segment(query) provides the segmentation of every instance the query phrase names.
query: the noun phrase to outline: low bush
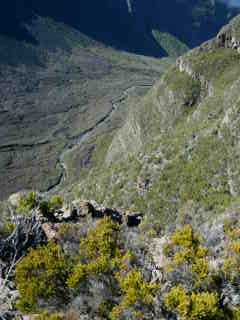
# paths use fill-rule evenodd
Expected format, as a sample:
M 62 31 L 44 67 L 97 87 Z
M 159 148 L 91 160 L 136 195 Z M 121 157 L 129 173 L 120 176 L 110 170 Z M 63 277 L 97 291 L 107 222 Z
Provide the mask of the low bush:
M 17 213 L 22 214 L 27 214 L 32 210 L 37 207 L 38 203 L 37 195 L 35 192 L 31 191 L 26 195 L 21 197 L 18 205 L 17 210 L 16 208 Z
M 197 320 L 201 319 L 203 320 L 220 319 L 222 316 L 219 306 L 219 298 L 216 293 L 204 292 L 197 293 L 191 292 L 193 293 L 188 293 L 182 286 L 177 286 L 172 288 L 166 297 L 165 300 L 166 307 L 170 310 L 177 313 L 183 320 Z
M 69 265 L 59 245 L 50 242 L 48 245 L 39 247 L 35 249 L 31 249 L 27 256 L 23 258 L 17 266 L 16 271 L 16 283 L 20 294 L 20 298 L 18 302 L 18 307 L 20 310 L 30 312 L 38 309 L 38 302 L 40 299 L 47 301 L 53 297 L 56 298 L 63 298 L 66 300 L 67 293 L 65 285 L 69 270 Z

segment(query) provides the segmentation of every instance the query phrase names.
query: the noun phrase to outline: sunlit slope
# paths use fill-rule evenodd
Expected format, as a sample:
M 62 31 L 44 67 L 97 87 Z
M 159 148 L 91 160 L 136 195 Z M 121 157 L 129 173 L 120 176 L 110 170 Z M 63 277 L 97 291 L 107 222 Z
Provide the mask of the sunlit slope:
M 85 197 L 116 206 L 121 206 L 147 212 L 153 221 L 164 222 L 172 221 L 179 214 L 187 210 L 195 217 L 200 219 L 216 215 L 239 200 L 240 191 L 239 184 L 240 177 L 239 166 L 239 129 L 240 121 L 239 112 L 240 58 L 239 49 L 240 19 L 238 16 L 218 34 L 217 38 L 204 44 L 200 47 L 179 58 L 175 66 L 170 67 L 150 92 L 139 102 L 133 102 L 129 104 L 130 111 L 123 128 L 119 130 L 93 170 L 82 183 L 75 188 L 74 193 Z

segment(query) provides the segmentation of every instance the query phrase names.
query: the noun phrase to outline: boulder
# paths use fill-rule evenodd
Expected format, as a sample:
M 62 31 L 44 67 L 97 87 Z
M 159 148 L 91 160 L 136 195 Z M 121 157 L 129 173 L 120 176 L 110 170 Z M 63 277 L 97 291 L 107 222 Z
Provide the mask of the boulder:
M 122 215 L 119 211 L 115 209 L 106 208 L 102 211 L 104 216 L 109 217 L 114 221 L 121 224 L 122 222 Z
M 143 214 L 141 213 L 130 213 L 130 212 L 126 214 L 126 222 L 128 227 L 138 227 L 142 221 L 143 218 Z
M 81 201 L 77 200 L 72 202 L 71 209 L 72 215 L 78 217 L 78 218 L 82 218 L 94 215 L 95 209 L 93 205 L 90 202 L 86 201 Z

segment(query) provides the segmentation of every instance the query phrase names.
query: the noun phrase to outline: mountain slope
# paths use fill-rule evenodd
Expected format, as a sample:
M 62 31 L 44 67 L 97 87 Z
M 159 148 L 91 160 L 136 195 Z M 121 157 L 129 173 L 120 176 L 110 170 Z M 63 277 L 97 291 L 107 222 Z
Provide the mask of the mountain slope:
M 171 0 L 167 1 L 151 0 L 104 0 L 100 1 L 90 0 L 72 0 L 68 1 L 64 0 L 60 3 L 56 0 L 49 1 L 25 0 L 20 2 L 17 0 L 11 0 L 6 3 L 1 4 L 0 23 L 0 31 L 13 36 L 19 39 L 26 39 L 34 41 L 33 37 L 23 25 L 30 21 L 36 15 L 46 16 L 58 21 L 63 22 L 99 40 L 116 47 L 147 55 L 162 56 L 166 53 L 152 34 L 153 29 L 164 32 L 176 37 L 190 47 L 193 47 L 214 36 L 221 26 L 227 23 L 231 17 L 235 15 L 239 10 L 228 6 L 221 1 L 201 0 Z
M 239 79 L 240 71 L 239 36 L 240 17 L 238 16 L 218 34 L 217 38 L 206 43 L 178 59 L 176 65 L 169 68 L 158 83 L 139 103 L 129 103 L 130 112 L 124 125 L 106 149 L 104 156 L 88 176 L 75 190 L 75 195 L 103 202 L 109 205 L 124 207 L 143 212 L 148 212 L 148 219 L 170 225 L 181 213 L 188 211 L 194 219 L 206 220 L 218 214 L 238 202 L 240 193 L 239 184 L 240 173 L 238 164 L 239 154 Z
M 80 1 L 60 2 L 53 1 L 50 3 L 26 0 L 22 2 L 11 0 L 2 9 L 0 23 L 1 42 L 0 55 L 0 126 L 0 170 L 3 182 L 0 191 L 1 199 L 18 190 L 29 188 L 55 192 L 64 186 L 73 184 L 87 174 L 88 170 L 100 161 L 93 154 L 101 158 L 114 135 L 114 130 L 121 127 L 129 108 L 129 103 L 134 105 L 159 77 L 164 69 L 173 59 L 160 60 L 119 52 L 83 35 L 80 30 L 105 42 L 131 51 L 160 56 L 168 54 L 174 58 L 188 49 L 178 38 L 190 45 L 194 44 L 191 39 L 200 41 L 201 37 L 208 38 L 216 27 L 236 12 L 217 2 L 210 5 L 208 1 L 186 2 L 173 1 L 165 4 L 156 1 L 148 2 L 142 0 L 129 2 L 121 1 L 114 2 L 104 1 L 96 4 L 92 11 L 93 2 Z M 134 134 L 138 135 L 138 126 L 136 126 Z M 197 28 L 191 28 L 197 20 Z M 182 12 L 175 17 L 175 12 Z M 205 33 L 205 25 L 209 31 Z M 133 131 L 131 125 L 128 130 Z
M 21 72 L 21 85 L 25 84 L 27 71 L 34 70 L 38 77 L 38 84 L 45 88 L 52 78 L 52 58 L 59 73 L 53 80 L 69 79 L 69 83 L 58 82 L 48 91 L 44 91 L 46 97 L 61 108 L 57 98 L 71 88 L 70 84 L 83 85 L 80 76 L 91 76 L 86 84 L 88 101 L 96 99 L 99 110 L 105 106 L 100 101 L 106 99 L 111 106 L 98 118 L 98 112 L 92 114 L 92 125 L 83 116 L 81 128 L 74 127 L 76 114 L 72 115 L 72 108 L 58 122 L 51 112 L 44 114 L 45 128 L 43 123 L 41 127 L 45 134 L 50 136 L 49 141 L 39 143 L 38 147 L 52 143 L 51 147 L 55 149 L 60 136 L 66 145 L 61 150 L 58 163 L 64 174 L 54 192 L 64 187 L 63 196 L 24 191 L 12 195 L 0 205 L 0 318 L 14 320 L 21 318 L 36 320 L 67 320 L 71 319 L 102 320 L 172 319 L 187 320 L 239 320 L 240 310 L 240 229 L 239 144 L 240 104 L 239 95 L 240 73 L 240 15 L 222 29 L 216 38 L 182 56 L 163 73 L 159 81 L 146 93 L 147 82 L 142 79 L 153 79 L 153 66 L 160 74 L 168 61 L 159 61 L 123 54 L 98 45 L 80 34 L 71 32 L 61 25 L 61 41 L 57 49 L 53 48 L 51 39 L 41 38 L 43 56 L 19 47 L 21 53 L 31 53 L 30 65 L 16 63 L 14 52 L 8 51 L 12 64 L 8 66 L 10 71 Z M 47 22 L 48 30 L 57 26 L 50 20 L 41 19 L 35 24 L 42 31 Z M 67 77 L 61 68 L 75 65 L 73 60 L 81 67 Z M 110 60 L 119 73 L 107 72 Z M 73 189 L 69 182 L 74 182 L 80 173 L 80 184 Z M 71 133 L 81 129 L 84 125 L 88 126 L 83 132 L 71 138 Z M 29 128 L 39 130 L 37 120 L 32 115 L 34 124 Z M 111 84 L 116 85 L 116 80 L 121 92 L 112 91 Z M 55 120 L 54 124 L 61 127 L 51 127 L 48 116 Z M 95 77 L 101 80 L 101 87 L 94 84 Z M 46 83 L 41 81 L 45 75 L 51 75 Z M 79 93 L 79 89 L 71 91 L 71 97 Z M 110 91 L 111 95 L 100 96 L 105 90 Z M 84 197 L 98 199 L 86 201 Z M 115 207 L 106 207 L 106 203 Z M 121 77 L 122 69 L 125 76 Z
M 2 182 L 0 196 L 2 198 L 13 192 L 23 188 L 37 188 L 45 191 L 50 189 L 62 179 L 63 171 L 59 158 L 64 149 L 70 148 L 82 137 L 83 133 L 93 128 L 110 114 L 113 108 L 112 100 L 121 95 L 128 88 L 140 82 L 151 85 L 161 72 L 165 62 L 122 54 L 91 40 L 77 31 L 65 25 L 46 18 L 36 17 L 29 26 L 29 31 L 38 44 L 33 44 L 15 40 L 5 36 L 1 36 L 0 62 L 0 90 L 1 94 L 0 113 L 0 121 L 1 125 L 0 134 L 0 163 Z M 102 129 L 109 130 L 118 126 L 124 116 L 124 109 L 116 113 L 115 123 L 111 123 L 111 119 L 102 125 Z

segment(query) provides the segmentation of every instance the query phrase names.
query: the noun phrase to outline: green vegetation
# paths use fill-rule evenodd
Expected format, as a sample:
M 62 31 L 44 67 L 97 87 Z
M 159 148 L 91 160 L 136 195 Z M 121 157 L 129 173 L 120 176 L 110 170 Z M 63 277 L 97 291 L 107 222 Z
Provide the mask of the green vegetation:
M 196 103 L 200 96 L 201 92 L 201 83 L 197 80 L 192 79 L 188 74 L 184 72 L 180 72 L 176 67 L 172 67 L 163 75 L 164 82 L 168 88 L 174 92 L 174 95 L 177 95 L 182 96 L 183 103 L 187 106 L 192 106 Z
M 219 309 L 219 297 L 214 293 L 205 292 L 188 294 L 186 290 L 182 287 L 178 286 L 171 289 L 165 299 L 165 303 L 168 309 L 175 312 L 180 315 L 182 320 L 197 320 L 201 319 L 206 320 L 216 320 L 222 318 L 222 315 Z
M 120 319 L 127 311 L 131 313 L 134 319 L 140 319 L 143 315 L 140 310 L 144 311 L 144 307 L 149 308 L 152 304 L 159 285 L 149 283 L 145 280 L 141 272 L 132 265 L 134 258 L 131 253 L 123 250 L 120 243 L 120 229 L 119 225 L 113 222 L 109 218 L 105 218 L 97 224 L 96 228 L 89 231 L 87 238 L 82 240 L 80 244 L 79 258 L 80 262 L 74 267 L 73 271 L 68 280 L 69 287 L 77 290 L 81 284 L 86 283 L 87 279 L 93 277 L 100 278 L 106 275 L 111 279 L 112 285 L 112 294 L 121 296 L 121 301 L 118 305 L 110 301 L 104 303 L 99 306 L 99 314 L 106 314 L 107 311 L 113 320 Z M 115 292 L 119 286 L 119 291 Z
M 122 300 L 119 305 L 118 305 L 112 309 L 110 317 L 113 320 L 117 320 L 121 319 L 123 314 L 127 312 L 131 311 L 132 319 L 141 319 L 145 316 L 140 310 L 139 306 L 143 307 L 144 306 L 152 306 L 154 302 L 154 298 L 159 288 L 157 284 L 153 283 L 149 283 L 145 281 L 140 270 L 132 269 L 127 275 L 123 274 L 118 274 L 117 277 L 121 291 L 123 296 Z
M 39 208 L 42 213 L 46 216 L 50 216 L 57 210 L 62 208 L 63 204 L 63 200 L 61 196 L 55 195 L 51 197 L 49 201 L 41 201 L 39 205 Z
M 118 245 L 119 225 L 113 222 L 109 219 L 105 219 L 100 221 L 95 229 L 90 230 L 86 239 L 82 239 L 80 244 L 79 257 L 79 262 L 74 268 L 73 272 L 70 276 L 68 280 L 68 284 L 70 288 L 77 288 L 80 283 L 84 281 L 91 276 L 98 276 L 105 273 L 110 273 L 114 271 L 117 263 L 121 256 Z
M 5 238 L 11 234 L 14 230 L 15 229 L 15 225 L 14 224 L 10 222 L 5 222 L 7 223 L 4 223 L 2 227 L 0 229 L 0 239 L 1 237 Z
M 35 317 L 34 316 L 34 320 L 63 320 L 65 319 L 63 315 L 58 313 L 56 313 L 50 314 L 50 313 L 46 311 L 44 312 L 39 315 Z
M 166 52 L 170 57 L 177 57 L 184 54 L 185 53 L 189 50 L 188 46 L 182 42 L 177 38 L 170 34 L 169 33 L 161 32 L 158 30 L 153 30 L 152 33 L 155 39 Z
M 191 225 L 186 225 L 181 229 L 176 231 L 171 237 L 165 248 L 165 252 L 170 262 L 166 269 L 166 274 L 167 278 L 171 279 L 172 285 L 164 300 L 167 309 L 179 315 L 181 319 L 188 319 L 192 320 L 205 319 L 238 319 L 238 311 L 229 310 L 227 305 L 222 306 L 220 302 L 220 298 L 222 294 L 221 280 L 223 276 L 220 269 L 211 270 L 209 263 L 209 250 L 201 245 L 202 240 L 200 236 L 195 233 Z M 229 281 L 236 280 L 235 285 L 239 280 L 233 278 L 233 274 L 239 276 L 239 265 L 235 264 L 240 255 L 238 246 L 234 241 L 226 250 L 231 258 L 230 263 L 228 257 L 225 257 L 224 268 L 225 275 L 230 275 Z M 236 235 L 240 231 L 237 229 L 232 229 L 231 232 Z M 174 278 L 173 274 L 179 274 L 178 278 Z M 232 260 L 232 253 L 236 254 Z
M 239 281 L 239 228 L 237 223 L 226 224 L 225 231 L 229 238 L 223 256 L 223 268 L 214 269 L 210 268 L 211 251 L 203 245 L 204 239 L 194 231 L 192 225 L 185 225 L 172 234 L 165 246 L 164 253 L 168 261 L 162 269 L 163 278 L 161 282 L 147 281 L 139 264 L 138 257 L 127 249 L 123 241 L 121 227 L 109 218 L 100 219 L 95 227 L 88 230 L 87 235 L 81 237 L 79 253 L 66 254 L 59 245 L 52 243 L 33 249 L 18 263 L 16 271 L 16 281 L 20 296 L 17 307 L 24 312 L 40 312 L 36 320 L 53 320 L 72 319 L 66 314 L 49 312 L 46 306 L 51 306 L 51 300 L 56 306 L 56 301 L 67 303 L 71 297 L 85 295 L 95 299 L 93 294 L 95 285 L 101 284 L 102 292 L 108 292 L 95 308 L 94 312 L 102 319 L 121 320 L 141 320 L 154 312 L 159 296 L 163 303 L 163 309 L 179 316 L 181 320 L 228 320 L 232 319 L 239 320 L 239 308 L 229 308 L 228 304 L 222 305 L 220 297 L 223 293 L 222 283 L 236 285 Z M 45 301 L 45 310 L 42 306 Z M 80 229 L 77 233 L 80 237 Z
M 32 210 L 38 205 L 38 198 L 36 193 L 32 191 L 26 195 L 21 197 L 18 205 L 17 212 L 23 214 L 27 214 Z
M 36 249 L 31 249 L 27 256 L 23 258 L 17 266 L 16 271 L 16 279 L 17 287 L 20 293 L 20 298 L 18 304 L 18 308 L 23 311 L 36 311 L 38 308 L 38 300 L 42 299 L 46 301 L 53 297 L 66 300 L 67 298 L 67 294 L 65 290 L 66 287 L 65 282 L 66 282 L 69 270 L 69 265 L 60 247 L 54 243 L 50 243 L 46 246 L 39 247 Z
M 225 259 L 223 267 L 223 271 L 227 279 L 231 281 L 234 284 L 239 283 L 240 279 L 240 227 L 238 227 L 236 223 L 232 223 L 232 224 L 225 228 L 225 232 L 227 237 L 228 237 L 228 244 L 226 248 L 225 249 Z
M 225 224 L 225 238 L 218 241 L 226 247 L 222 250 L 209 247 L 212 239 L 205 242 L 189 223 L 171 235 L 165 248 L 161 271 L 161 285 L 146 280 L 142 262 L 145 258 L 146 247 L 137 248 L 136 253 L 128 248 L 131 237 L 143 237 L 147 244 L 147 236 L 156 237 L 166 229 L 170 229 L 173 222 L 178 224 L 192 221 L 194 226 L 198 226 L 207 221 L 214 224 L 218 216 L 225 212 L 230 213 L 239 210 L 240 183 L 239 156 L 239 61 L 240 57 L 236 50 L 224 49 L 217 50 L 195 50 L 184 57 L 181 66 L 186 70 L 180 72 L 177 66 L 169 69 L 154 88 L 136 106 L 129 105 L 130 116 L 114 138 L 115 130 L 108 134 L 92 138 L 90 145 L 94 147 L 89 160 L 88 167 L 80 168 L 81 184 L 75 191 L 78 197 L 92 199 L 109 206 L 121 207 L 146 213 L 146 218 L 137 236 L 134 232 L 127 235 L 122 227 L 107 218 L 101 220 L 87 232 L 85 224 L 78 226 L 82 237 L 76 240 L 77 245 L 70 254 L 70 262 L 66 263 L 67 255 L 57 246 L 61 260 L 55 259 L 61 281 L 56 281 L 57 274 L 49 272 L 49 258 L 45 261 L 40 247 L 31 252 L 19 264 L 16 278 L 21 295 L 19 305 L 24 311 L 37 309 L 38 299 L 49 299 L 56 296 L 56 287 L 74 297 L 83 294 L 93 297 L 96 291 L 90 291 L 94 286 L 103 288 L 109 294 L 96 300 L 95 312 L 100 318 L 113 320 L 144 319 L 154 310 L 157 297 L 162 303 L 159 307 L 183 320 L 212 320 L 229 319 L 239 320 L 239 304 L 222 301 L 227 294 L 224 290 L 227 286 L 234 291 L 239 284 L 240 264 L 240 234 L 238 220 Z M 40 204 L 41 211 L 50 214 L 62 206 L 61 198 L 56 197 Z M 61 243 L 79 235 L 75 228 L 65 224 L 59 231 L 59 241 Z M 27 198 L 20 205 L 27 209 L 34 205 L 33 197 Z M 38 280 L 26 281 L 30 274 L 37 275 Z M 43 281 L 41 269 L 48 275 L 48 282 Z M 51 247 L 46 249 L 45 256 L 52 256 Z M 35 259 L 42 263 L 31 264 Z
M 177 268 L 184 267 L 185 272 L 187 269 L 189 274 L 191 274 L 191 277 L 189 275 L 189 281 L 191 279 L 193 287 L 199 288 L 203 283 L 203 281 L 207 279 L 209 281 L 208 276 L 209 278 L 208 253 L 208 249 L 202 246 L 200 237 L 194 233 L 193 228 L 189 225 L 185 225 L 182 229 L 175 232 L 172 236 L 165 250 L 166 253 L 170 253 L 171 258 L 171 262 L 168 267 L 169 271 L 173 271 Z
M 53 195 L 49 200 L 41 200 L 40 196 L 38 196 L 36 192 L 31 191 L 27 194 L 21 197 L 18 206 L 16 210 L 18 214 L 30 214 L 33 209 L 39 208 L 42 213 L 47 216 L 51 216 L 55 211 L 63 207 L 63 200 L 61 196 L 57 195 Z
M 200 74 L 204 76 L 208 80 L 212 80 L 217 82 L 221 79 L 225 78 L 221 76 L 227 71 L 228 73 L 232 68 L 236 68 L 236 65 L 238 65 L 240 60 L 240 56 L 236 50 L 229 49 L 220 49 L 210 52 L 204 52 L 197 55 L 188 55 L 188 60 L 193 69 L 196 74 Z
M 85 198 L 93 198 L 102 203 L 113 206 L 124 206 L 136 210 L 147 212 L 149 217 L 163 221 L 167 218 L 173 222 L 177 213 L 189 201 L 193 201 L 195 207 L 203 212 L 215 214 L 224 211 L 230 204 L 233 199 L 229 182 L 229 166 L 236 172 L 238 164 L 233 160 L 238 157 L 234 144 L 234 137 L 237 133 L 227 126 L 223 127 L 222 123 L 226 108 L 233 106 L 224 104 L 224 94 L 226 87 L 222 87 L 221 78 L 224 73 L 225 86 L 230 86 L 236 78 L 236 72 L 239 56 L 231 50 L 223 49 L 218 53 L 214 52 L 197 54 L 189 54 L 188 62 L 191 70 L 210 80 L 207 73 L 214 74 L 218 70 L 218 82 L 214 82 L 216 95 L 208 97 L 197 76 L 193 81 L 191 76 L 185 72 L 180 72 L 177 67 L 171 67 L 164 75 L 161 81 L 143 100 L 134 110 L 134 124 L 129 119 L 129 126 L 140 128 L 142 146 L 138 153 L 125 155 L 123 160 L 119 159 L 110 165 L 105 165 L 104 160 L 98 161 L 96 152 L 96 164 L 81 184 L 76 194 Z M 140 195 L 137 187 L 139 178 L 150 181 L 150 186 Z M 119 141 L 130 139 L 125 133 L 123 127 Z M 237 109 L 232 116 L 237 121 Z M 204 65 L 205 58 L 209 61 L 209 65 Z M 237 91 L 232 94 L 237 97 Z M 233 90 L 233 85 L 228 89 Z M 123 152 L 129 152 L 123 148 Z M 138 136 L 136 143 L 140 140 Z M 119 147 L 119 143 L 114 148 Z
M 98 310 L 98 314 L 103 316 L 106 315 L 112 319 L 121 319 L 127 311 L 131 313 L 134 319 L 140 318 L 146 311 L 152 307 L 155 296 L 159 287 L 155 284 L 145 280 L 140 270 L 135 266 L 136 258 L 129 251 L 125 249 L 121 237 L 121 230 L 120 226 L 109 218 L 104 218 L 97 223 L 96 227 L 89 230 L 87 236 L 81 239 L 80 244 L 79 255 L 68 257 L 63 251 L 59 245 L 52 243 L 35 249 L 31 249 L 27 256 L 23 258 L 17 266 L 16 273 L 16 279 L 17 287 L 20 293 L 20 298 L 17 305 L 19 309 L 25 312 L 41 311 L 39 304 L 39 299 L 49 303 L 53 299 L 63 300 L 66 302 L 71 293 L 75 295 L 81 294 L 81 290 L 88 287 L 92 280 L 101 281 L 106 276 L 108 289 L 111 293 L 110 300 L 100 304 Z M 40 316 L 39 320 L 44 320 L 49 314 L 44 312 Z M 61 315 L 51 315 L 54 320 Z

